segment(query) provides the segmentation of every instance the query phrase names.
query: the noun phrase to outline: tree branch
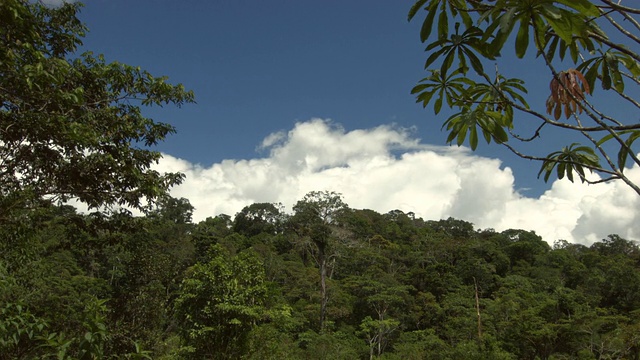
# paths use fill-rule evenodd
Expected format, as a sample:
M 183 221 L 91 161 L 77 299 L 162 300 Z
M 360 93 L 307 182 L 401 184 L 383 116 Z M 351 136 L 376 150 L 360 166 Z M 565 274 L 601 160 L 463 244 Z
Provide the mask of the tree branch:
M 617 11 L 625 13 L 640 14 L 640 9 L 633 8 L 624 6 L 619 4 L 620 3 L 615 3 L 610 0 L 601 0 L 602 2 L 606 4 L 611 8 Z
M 640 166 L 640 161 L 629 145 L 624 141 L 623 141 L 615 128 L 608 125 L 603 121 L 597 118 L 594 113 L 597 113 L 601 118 L 605 116 L 594 108 L 591 104 L 584 102 L 587 106 L 583 105 L 583 99 L 579 99 L 574 96 L 572 92 L 567 89 L 564 83 L 560 81 L 558 81 L 560 85 L 564 87 L 571 99 L 578 104 L 593 121 L 610 133 L 613 138 L 618 142 L 622 149 L 626 149 L 629 156 L 633 159 L 636 164 Z M 541 55 L 555 78 L 558 79 L 558 73 L 544 51 Z M 631 186 L 632 183 L 626 177 L 622 177 L 622 179 L 640 194 L 640 188 L 635 185 Z M 581 126 L 579 121 L 578 131 L 591 140 L 591 136 L 587 136 L 583 126 Z M 535 24 L 534 27 L 534 38 L 540 49 L 540 40 L 537 35 L 538 33 L 535 29 Z M 596 147 L 601 152 L 605 152 L 597 142 L 592 141 Z M 610 168 L 616 169 L 615 165 Z M 639 56 L 634 53 L 635 58 Z M 575 118 L 578 120 L 577 115 Z M 635 124 L 639 126 L 640 124 Z
M 639 38 L 625 29 L 616 22 L 611 16 L 605 14 L 605 18 L 619 31 L 623 34 L 637 43 L 640 43 L 640 38 Z M 637 23 L 634 18 L 634 22 L 635 22 L 637 26 Z
M 636 60 L 636 61 L 640 62 L 640 55 L 630 50 L 625 47 L 619 45 L 598 34 L 593 33 L 589 33 L 588 37 L 592 38 L 609 46 L 610 47 L 615 49 L 630 56 Z

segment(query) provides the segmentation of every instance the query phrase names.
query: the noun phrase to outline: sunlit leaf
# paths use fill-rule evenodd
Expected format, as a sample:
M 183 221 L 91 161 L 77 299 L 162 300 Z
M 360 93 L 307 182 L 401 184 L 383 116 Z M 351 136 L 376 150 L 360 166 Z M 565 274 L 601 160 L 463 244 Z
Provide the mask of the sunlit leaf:
M 548 155 L 542 165 L 538 174 L 539 177 L 543 172 L 545 174 L 544 179 L 546 183 L 550 177 L 551 172 L 556 169 L 557 178 L 562 179 L 565 175 L 573 183 L 573 170 L 579 173 L 582 182 L 586 181 L 585 176 L 584 167 L 590 170 L 600 168 L 599 159 L 592 148 L 585 146 L 580 146 L 576 142 L 568 147 L 565 147 L 560 151 L 555 152 Z
M 585 15 L 585 16 L 596 17 L 600 15 L 600 12 L 596 5 L 594 5 L 591 1 L 585 0 L 556 0 L 557 2 L 574 9 L 579 13 Z
M 625 142 L 625 146 L 621 146 L 621 148 L 618 154 L 618 167 L 621 172 L 625 169 L 627 159 L 629 155 L 629 150 L 631 146 L 640 136 L 640 131 L 632 131 L 629 136 Z
M 478 136 L 477 131 L 475 126 L 474 126 L 470 128 L 469 143 L 470 147 L 472 150 L 476 150 L 478 143 Z M 461 145 L 461 142 L 459 138 L 458 145 Z M 461 140 L 464 141 L 464 138 Z

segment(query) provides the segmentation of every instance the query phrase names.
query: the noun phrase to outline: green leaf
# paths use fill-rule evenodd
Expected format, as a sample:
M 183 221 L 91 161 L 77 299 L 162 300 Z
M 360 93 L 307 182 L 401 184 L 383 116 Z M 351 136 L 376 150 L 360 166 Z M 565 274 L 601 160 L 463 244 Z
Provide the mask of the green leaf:
M 574 181 L 573 177 L 573 173 L 572 169 L 574 169 L 570 166 L 566 166 L 566 174 L 569 181 L 572 182 Z M 578 167 L 575 169 L 582 173 L 583 171 L 581 167 Z
M 484 71 L 482 63 L 476 55 L 471 51 L 465 48 L 463 50 L 467 56 L 472 67 L 477 74 L 480 75 L 484 74 Z
M 602 79 L 602 88 L 605 90 L 609 90 L 611 87 L 612 81 L 608 62 L 606 61 L 602 61 L 602 75 L 601 73 Z
M 591 1 L 587 0 L 556 0 L 557 2 L 574 9 L 579 13 L 585 16 L 594 17 L 600 16 L 600 12 L 596 5 L 594 5 Z
M 571 58 L 574 63 L 577 63 L 579 58 L 580 54 L 578 47 L 576 45 L 575 40 L 569 47 Z
M 485 42 L 489 40 L 493 35 L 494 37 L 494 33 L 499 26 L 500 26 L 500 22 L 499 21 L 495 21 L 490 24 L 484 29 L 483 34 L 480 40 L 481 42 Z
M 446 140 L 447 141 L 445 142 L 450 144 L 457 135 L 458 134 L 454 131 L 451 131 L 448 136 Z
M 446 74 L 447 72 L 450 68 L 453 63 L 454 58 L 455 54 L 454 51 L 449 51 L 446 56 L 441 66 L 440 70 L 442 74 Z
M 508 133 L 504 130 L 502 126 L 504 122 L 503 118 L 505 117 L 500 112 L 490 111 L 486 112 L 486 113 L 492 121 L 491 126 L 487 127 L 487 131 L 491 134 L 492 138 L 498 143 L 508 142 Z
M 577 67 L 577 70 L 581 71 L 584 75 L 585 78 L 593 95 L 595 88 L 595 82 L 599 73 L 597 71 L 601 58 L 593 58 L 584 62 Z M 584 71 L 588 66 L 588 70 L 586 72 Z
M 497 126 L 493 133 L 494 139 L 499 143 L 504 143 L 508 142 L 508 135 L 506 131 L 500 126 Z
M 478 143 L 478 137 L 477 130 L 475 126 L 472 126 L 470 130 L 469 141 L 470 147 L 472 150 L 476 150 Z M 457 144 L 460 145 L 460 144 L 461 143 Z
M 545 160 L 542 165 L 537 176 L 540 177 L 540 176 L 543 172 L 545 173 L 544 180 L 547 183 L 550 176 L 550 174 L 553 169 L 556 163 L 552 160 Z M 551 154 L 547 156 L 547 158 L 551 158 L 552 154 Z
M 439 16 L 438 25 L 438 38 L 440 39 L 444 39 L 448 37 L 449 26 L 448 23 L 448 16 L 445 10 L 444 9 L 440 12 Z
M 563 14 L 560 9 L 553 5 L 549 4 L 543 4 L 539 6 L 543 9 L 542 13 L 549 24 L 557 35 L 567 44 L 571 44 L 573 41 L 573 36 L 574 32 L 568 19 L 563 18 Z
M 461 17 L 466 28 L 469 28 L 473 26 L 473 20 L 470 15 L 469 12 L 462 10 L 459 13 Z
M 436 91 L 437 90 L 433 90 L 433 91 L 424 92 L 420 94 L 417 98 L 416 102 L 422 102 L 424 108 L 425 107 L 426 107 L 431 100 Z
M 430 36 L 433 26 L 433 21 L 435 17 L 436 12 L 435 10 L 435 6 L 430 6 L 428 10 L 427 15 L 422 25 L 420 33 L 420 37 L 422 42 L 425 42 Z M 434 1 L 433 5 L 437 4 Z M 423 0 L 421 1 L 425 1 L 427 0 Z
M 511 7 L 499 18 L 500 22 L 500 32 L 508 36 L 511 32 L 514 24 L 515 16 L 516 13 L 518 9 L 517 7 Z
M 569 180 L 573 182 L 573 170 L 579 173 L 581 181 L 586 181 L 584 171 L 584 167 L 591 169 L 600 167 L 599 159 L 594 150 L 587 146 L 580 146 L 575 142 L 568 147 L 564 147 L 561 151 L 552 153 L 547 156 L 547 160 L 544 161 L 538 176 L 545 171 L 545 181 L 547 181 L 553 168 L 556 167 L 556 172 L 559 179 L 562 179 L 566 175 Z
M 523 58 L 526 53 L 529 43 L 529 24 L 524 19 L 519 23 L 521 24 L 518 32 L 516 38 L 515 46 L 516 50 L 516 56 L 519 58 Z
M 566 163 L 562 162 L 559 162 L 557 165 L 557 175 L 558 179 L 560 179 L 564 178 L 566 167 Z
M 630 134 L 625 143 L 626 146 L 622 146 L 618 154 L 618 167 L 620 171 L 624 171 L 629 153 L 628 149 L 630 149 L 632 144 L 640 137 L 640 131 L 634 129 Z
M 546 51 L 546 57 L 549 59 L 553 59 L 555 56 L 556 51 L 561 38 L 553 36 L 550 35 L 552 34 L 548 33 L 545 37 L 547 40 L 545 44 L 545 45 L 549 45 Z M 539 52 L 538 57 L 540 54 Z
M 618 59 L 631 73 L 633 77 L 640 77 L 640 67 L 636 61 L 628 55 L 626 54 L 618 53 Z
M 443 100 L 441 95 L 440 97 L 436 99 L 434 106 L 434 111 L 436 115 L 439 113 L 442 107 L 442 104 Z
M 410 21 L 414 18 L 417 13 L 427 1 L 431 1 L 429 0 L 417 0 L 412 6 L 409 11 L 408 16 L 408 21 Z
M 426 69 L 448 49 L 445 48 L 443 48 L 435 52 L 430 55 L 425 63 L 424 68 Z
M 438 39 L 428 45 L 425 50 L 425 51 L 429 51 L 439 46 L 443 46 L 446 42 L 446 39 Z
M 613 88 L 620 93 L 624 93 L 624 82 L 621 74 L 619 70 L 618 62 L 618 58 L 612 52 L 607 52 L 605 55 L 605 61 L 609 66 L 610 74 L 612 81 Z
M 466 61 L 465 52 L 466 48 L 461 46 L 459 47 L 458 48 L 457 54 L 458 60 L 458 64 L 460 69 L 468 69 L 467 63 Z M 465 73 L 469 70 L 464 70 L 464 74 Z
M 616 68 L 611 72 L 611 76 L 613 81 L 613 86 L 616 91 L 620 93 L 624 93 L 625 86 L 624 83 L 622 76 L 618 69 Z
M 414 86 L 411 91 L 411 94 L 414 94 L 419 93 L 425 90 L 426 89 L 430 88 L 434 85 L 428 84 L 419 84 L 415 86 Z M 427 78 L 423 79 L 419 82 L 423 82 L 427 80 Z
M 469 128 L 465 125 L 462 125 L 458 130 L 457 141 L 457 145 L 460 146 L 464 143 L 468 129 Z M 475 129 L 475 127 L 471 128 L 474 129 Z

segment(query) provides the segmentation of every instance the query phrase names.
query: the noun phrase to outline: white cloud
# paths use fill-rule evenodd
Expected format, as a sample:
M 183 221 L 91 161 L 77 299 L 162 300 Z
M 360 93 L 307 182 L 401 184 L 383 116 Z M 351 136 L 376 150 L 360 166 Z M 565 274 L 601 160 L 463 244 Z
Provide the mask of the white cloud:
M 640 197 L 621 182 L 593 186 L 557 180 L 539 199 L 525 197 L 514 190 L 514 176 L 510 168 L 502 168 L 499 160 L 476 156 L 464 148 L 428 146 L 413 138 L 410 130 L 387 126 L 349 131 L 328 121 L 313 119 L 298 123 L 289 132 L 277 132 L 266 137 L 257 148 L 269 153 L 266 157 L 247 160 L 225 160 L 206 168 L 168 155 L 160 162 L 159 171 L 181 171 L 186 174 L 186 182 L 172 190 L 172 196 L 188 198 L 196 209 L 194 216 L 195 221 L 223 213 L 233 216 L 245 206 L 257 202 L 281 202 L 289 208 L 309 191 L 328 190 L 342 193 L 347 204 L 354 208 L 368 208 L 383 213 L 396 209 L 413 212 L 424 219 L 458 218 L 472 222 L 479 228 L 493 228 L 499 231 L 511 228 L 533 230 L 550 243 L 558 239 L 587 243 L 599 240 L 613 232 L 629 239 L 638 239 L 640 232 L 634 226 L 640 219 Z M 631 169 L 628 174 L 640 182 L 640 169 Z

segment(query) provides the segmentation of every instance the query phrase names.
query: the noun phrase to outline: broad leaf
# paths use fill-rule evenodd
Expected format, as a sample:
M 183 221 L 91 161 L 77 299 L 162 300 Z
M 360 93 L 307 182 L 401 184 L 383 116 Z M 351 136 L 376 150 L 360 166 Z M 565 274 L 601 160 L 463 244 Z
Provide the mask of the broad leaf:
M 585 16 L 591 17 L 595 17 L 600 16 L 600 12 L 596 5 L 594 5 L 591 1 L 587 0 L 554 0 L 568 7 L 575 9 L 579 13 Z
M 516 39 L 515 45 L 516 51 L 516 56 L 519 58 L 523 58 L 528 48 L 529 44 L 529 24 L 524 21 L 521 21 L 521 25 L 517 34 Z

